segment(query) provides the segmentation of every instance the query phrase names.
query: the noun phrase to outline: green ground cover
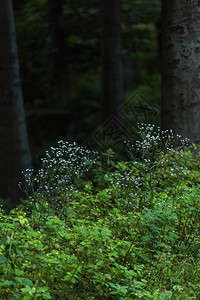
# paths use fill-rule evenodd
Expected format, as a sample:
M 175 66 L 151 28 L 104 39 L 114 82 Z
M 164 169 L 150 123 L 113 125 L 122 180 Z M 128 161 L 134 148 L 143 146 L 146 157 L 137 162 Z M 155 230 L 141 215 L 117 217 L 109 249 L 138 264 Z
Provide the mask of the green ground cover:
M 106 163 L 98 154 L 84 149 L 75 144 L 59 143 L 57 147 L 51 149 L 43 160 L 41 169 L 34 176 L 30 170 L 26 172 L 27 186 L 23 187 L 27 193 L 27 200 L 21 205 L 7 213 L 1 208 L 0 216 L 0 299 L 103 299 L 200 299 L 200 293 L 200 168 L 199 155 L 196 148 L 196 156 L 186 141 L 181 141 L 178 148 L 173 147 L 172 133 L 163 133 L 148 124 L 140 129 L 140 138 L 134 145 L 126 143 L 131 159 L 114 163 L 108 151 Z

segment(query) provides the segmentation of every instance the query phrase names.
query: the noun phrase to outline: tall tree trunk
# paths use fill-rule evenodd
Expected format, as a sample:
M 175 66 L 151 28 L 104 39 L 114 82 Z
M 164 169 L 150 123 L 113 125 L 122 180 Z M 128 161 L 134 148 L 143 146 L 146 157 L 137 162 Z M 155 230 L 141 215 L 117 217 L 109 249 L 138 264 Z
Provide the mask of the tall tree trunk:
M 193 142 L 200 143 L 200 1 L 196 0 L 191 1 L 175 0 L 163 0 L 162 3 L 162 129 L 172 129 L 175 134 L 180 134 L 184 137 L 190 138 Z
M 0 197 L 9 197 L 13 203 L 17 202 L 21 194 L 18 185 L 21 176 L 21 172 L 26 169 L 31 167 L 31 159 L 28 141 L 22 93 L 19 71 L 19 66 L 16 41 L 15 27 L 13 14 L 12 1 L 10 0 L 0 0 L 0 39 L 1 43 L 0 52 L 0 158 Z
M 57 103 L 60 107 L 65 109 L 69 108 L 71 102 L 71 98 L 70 83 L 68 69 L 68 48 L 66 42 L 67 35 L 66 34 L 66 30 L 64 29 L 64 25 L 62 19 L 64 0 L 48 0 L 48 15 L 50 32 L 52 40 L 52 44 L 54 53 L 55 79 Z
M 102 67 L 102 95 L 103 117 L 104 121 L 108 120 L 112 115 L 118 120 L 120 124 L 124 124 L 123 106 L 124 104 L 123 77 L 122 55 L 121 46 L 121 35 L 120 12 L 120 0 L 101 0 L 101 24 L 102 28 L 101 39 L 101 45 Z

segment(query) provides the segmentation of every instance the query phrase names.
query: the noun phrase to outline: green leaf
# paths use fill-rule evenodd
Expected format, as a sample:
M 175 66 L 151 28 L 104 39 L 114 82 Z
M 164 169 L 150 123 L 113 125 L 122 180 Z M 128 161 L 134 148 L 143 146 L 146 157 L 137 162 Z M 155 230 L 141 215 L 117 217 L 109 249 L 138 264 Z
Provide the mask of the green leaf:
M 170 299 L 172 296 L 172 292 L 171 291 L 167 291 L 165 292 L 160 295 L 160 299 L 163 300 Z
M 17 284 L 13 281 L 6 281 L 2 283 L 0 283 L 0 286 L 13 286 Z
M 44 300 L 45 299 L 52 299 L 51 295 L 47 292 L 43 293 Z
M 33 286 L 33 282 L 31 280 L 21 277 L 16 277 L 16 281 L 17 279 L 22 285 L 32 287 Z
M 24 258 L 24 257 L 21 251 L 17 249 L 16 248 L 16 252 L 21 256 Z
M 4 244 L 7 240 L 7 237 L 3 238 L 0 242 L 0 245 Z
M 40 208 L 39 203 L 37 201 L 35 204 L 37 210 L 41 209 Z
M 105 277 L 109 280 L 111 280 L 112 279 L 110 274 L 105 274 Z
M 25 293 L 27 293 L 28 291 L 28 293 L 32 291 L 32 290 L 29 286 L 25 286 L 27 287 L 20 289 Z
M 25 295 L 23 298 L 23 300 L 30 300 L 34 297 L 31 295 Z M 25 291 L 24 290 L 24 292 L 25 292 Z
M 7 261 L 7 258 L 5 257 L 0 257 L 0 263 L 3 263 Z

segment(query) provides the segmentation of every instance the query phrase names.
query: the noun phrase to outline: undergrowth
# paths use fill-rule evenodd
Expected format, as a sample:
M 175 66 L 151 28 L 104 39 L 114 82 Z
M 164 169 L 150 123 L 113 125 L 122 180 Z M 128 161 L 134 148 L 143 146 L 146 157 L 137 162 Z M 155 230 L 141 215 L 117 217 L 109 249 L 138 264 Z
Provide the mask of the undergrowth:
M 200 299 L 200 273 L 200 189 L 199 155 L 194 156 L 189 146 L 189 141 L 179 139 L 179 147 L 173 146 L 175 138 L 171 132 L 163 132 L 151 125 L 140 125 L 140 139 L 134 144 L 127 142 L 126 146 L 131 158 L 125 162 L 113 162 L 110 154 L 112 150 L 107 152 L 107 167 L 102 165 L 101 155 L 84 149 L 75 144 L 59 143 L 57 148 L 52 148 L 43 160 L 41 170 L 36 174 L 31 170 L 26 171 L 27 186 L 23 187 L 27 195 L 27 201 L 6 215 L 2 208 L 0 216 L 0 299 L 89 299 L 126 299 Z

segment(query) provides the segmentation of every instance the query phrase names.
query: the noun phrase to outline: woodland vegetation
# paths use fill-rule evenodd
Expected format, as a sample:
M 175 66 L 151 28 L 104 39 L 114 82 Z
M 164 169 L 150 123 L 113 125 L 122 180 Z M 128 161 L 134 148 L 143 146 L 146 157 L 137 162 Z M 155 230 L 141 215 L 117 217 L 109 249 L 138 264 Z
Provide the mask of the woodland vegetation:
M 0 4 L 0 40 L 5 42 L 0 45 L 0 153 L 3 158 L 0 162 L 0 299 L 35 299 L 76 300 L 109 299 L 123 300 L 139 299 L 200 299 L 199 271 L 200 267 L 200 191 L 199 117 L 198 58 L 198 26 L 199 10 L 197 2 L 174 0 L 174 7 L 169 0 L 159 0 L 122 1 L 114 0 L 12 0 L 3 0 Z
M 26 186 L 21 186 L 28 197 L 19 206 L 8 214 L 2 208 L 0 214 L 1 238 L 0 255 L 0 294 L 2 299 L 143 299 L 199 299 L 199 257 L 200 237 L 199 233 L 200 201 L 200 191 L 199 154 L 195 159 L 188 146 L 188 141 L 183 141 L 177 150 L 172 146 L 173 135 L 163 131 L 161 141 L 159 129 L 150 125 L 140 127 L 140 137 L 135 146 L 127 142 L 126 146 L 130 159 L 126 161 L 114 162 L 111 150 L 99 156 L 97 152 L 85 150 L 74 143 L 70 144 L 62 141 L 48 152 L 42 162 L 42 166 L 35 175 L 31 169 L 25 172 Z

